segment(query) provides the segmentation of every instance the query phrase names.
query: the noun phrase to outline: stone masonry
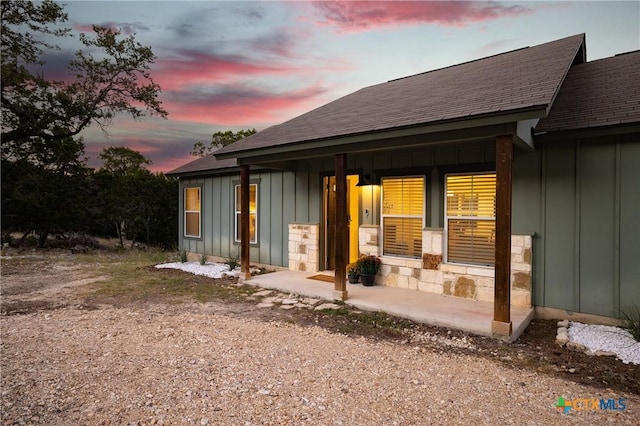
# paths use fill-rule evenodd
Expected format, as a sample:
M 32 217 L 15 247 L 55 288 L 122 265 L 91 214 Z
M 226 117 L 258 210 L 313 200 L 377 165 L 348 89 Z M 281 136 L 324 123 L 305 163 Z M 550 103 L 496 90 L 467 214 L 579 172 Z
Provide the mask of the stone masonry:
M 319 271 L 319 224 L 299 224 L 293 223 L 288 225 L 289 235 L 288 251 L 289 255 L 289 270 L 294 271 L 302 271 L 314 273 Z
M 467 298 L 481 301 L 494 302 L 494 267 L 443 263 L 444 243 L 443 230 L 438 228 L 426 228 L 423 232 L 423 259 L 412 259 L 382 256 L 382 266 L 375 283 L 388 286 L 423 291 L 443 295 Z M 532 262 L 532 237 L 528 235 L 512 235 L 511 264 L 511 304 L 515 306 L 531 307 Z M 360 229 L 360 251 L 368 254 L 378 254 L 378 247 L 373 248 L 372 228 Z M 378 232 L 375 228 L 375 239 Z

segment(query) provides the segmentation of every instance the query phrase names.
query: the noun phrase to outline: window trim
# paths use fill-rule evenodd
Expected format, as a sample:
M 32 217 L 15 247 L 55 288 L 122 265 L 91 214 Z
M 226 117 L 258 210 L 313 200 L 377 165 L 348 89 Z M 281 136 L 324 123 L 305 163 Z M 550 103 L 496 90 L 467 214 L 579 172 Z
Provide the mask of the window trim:
M 462 262 L 449 259 L 449 221 L 447 197 L 447 178 L 450 176 L 475 176 L 491 174 L 496 174 L 496 170 L 487 170 L 483 171 L 475 171 L 448 173 L 444 174 L 443 206 L 444 218 L 444 225 L 443 234 L 444 238 L 443 251 L 443 258 L 446 263 L 458 265 L 464 265 L 480 267 L 495 267 L 495 259 L 493 264 L 489 264 L 480 262 Z M 494 228 L 495 230 L 496 212 L 494 211 L 494 217 L 484 216 L 451 216 L 452 219 L 457 220 L 469 220 L 490 222 L 494 222 Z
M 202 185 L 187 185 L 183 187 L 183 238 L 196 239 L 201 239 L 202 237 Z M 187 210 L 187 191 L 191 189 L 198 189 L 199 206 L 199 210 Z M 187 213 L 198 213 L 198 235 L 193 235 L 187 234 Z
M 239 218 L 241 214 L 241 211 L 236 209 L 238 200 L 237 201 L 238 188 L 241 186 L 239 181 L 233 181 L 233 219 L 234 223 L 233 234 L 233 243 L 237 245 L 242 242 L 236 237 L 238 236 Z M 249 187 L 254 186 L 256 187 L 256 200 L 255 217 L 255 240 L 250 240 L 250 245 L 257 246 L 259 242 L 259 212 L 260 208 L 259 204 L 259 185 L 260 179 L 251 179 L 250 182 Z M 252 215 L 251 210 L 248 215 Z
M 427 176 L 423 174 L 410 174 L 408 175 L 390 175 L 381 177 L 380 182 L 380 235 L 381 251 L 383 256 L 390 257 L 408 259 L 418 259 L 422 257 L 420 255 L 419 257 L 408 255 L 389 254 L 385 253 L 384 240 L 384 228 L 385 218 L 396 218 L 421 219 L 421 230 L 424 230 L 427 210 Z M 421 178 L 423 183 L 422 202 L 422 215 L 408 215 L 388 214 L 384 214 L 384 180 L 404 179 L 407 178 Z M 421 245 L 423 243 L 421 235 Z

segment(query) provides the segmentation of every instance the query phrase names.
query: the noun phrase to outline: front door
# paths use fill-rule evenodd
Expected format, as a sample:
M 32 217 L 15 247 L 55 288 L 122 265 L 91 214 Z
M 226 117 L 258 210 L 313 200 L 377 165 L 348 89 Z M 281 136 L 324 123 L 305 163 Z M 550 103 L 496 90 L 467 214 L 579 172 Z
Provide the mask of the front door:
M 324 270 L 335 270 L 335 205 L 336 201 L 335 184 L 335 176 L 328 176 L 323 179 L 324 197 L 323 208 L 324 222 Z M 349 175 L 347 178 L 347 201 L 348 219 L 347 217 L 349 242 L 348 247 L 348 256 L 349 262 L 353 262 L 357 259 L 358 255 L 359 209 L 359 189 L 356 185 L 358 182 L 358 175 Z

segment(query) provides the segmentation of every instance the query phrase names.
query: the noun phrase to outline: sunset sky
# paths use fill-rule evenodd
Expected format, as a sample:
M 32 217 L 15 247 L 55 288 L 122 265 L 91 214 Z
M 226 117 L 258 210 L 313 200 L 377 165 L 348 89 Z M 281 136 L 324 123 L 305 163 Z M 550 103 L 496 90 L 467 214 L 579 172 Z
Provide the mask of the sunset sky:
M 96 156 L 105 146 L 126 146 L 140 151 L 153 161 L 152 171 L 168 171 L 194 158 L 189 153 L 196 141 L 209 142 L 213 133 L 221 130 L 262 129 L 282 122 L 366 86 L 580 33 L 586 33 L 587 57 L 592 60 L 640 49 L 640 2 L 462 2 L 400 1 L 338 2 L 142 1 L 67 1 L 65 9 L 69 16 L 68 26 L 79 32 L 88 32 L 94 24 L 120 29 L 123 34 L 135 34 L 136 40 L 151 47 L 157 58 L 152 70 L 153 79 L 163 88 L 161 98 L 169 118 L 116 119 L 105 136 L 95 125 L 82 133 L 91 165 L 97 167 Z M 51 66 L 64 63 L 75 47 L 60 45 L 68 50 L 51 53 L 47 59 Z

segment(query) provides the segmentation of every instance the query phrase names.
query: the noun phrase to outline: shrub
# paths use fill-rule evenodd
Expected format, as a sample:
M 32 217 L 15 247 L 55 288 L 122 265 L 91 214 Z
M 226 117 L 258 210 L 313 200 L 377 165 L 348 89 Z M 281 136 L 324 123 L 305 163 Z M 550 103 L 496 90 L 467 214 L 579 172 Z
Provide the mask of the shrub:
M 180 253 L 180 260 L 182 263 L 186 263 L 188 261 L 187 252 L 186 250 L 181 250 Z
M 199 262 L 201 266 L 204 266 L 206 264 L 207 260 L 207 254 L 205 253 L 203 253 L 200 258 L 200 262 Z
M 629 304 L 626 310 L 621 310 L 621 318 L 623 322 L 623 328 L 630 332 L 636 341 L 640 342 L 640 308 L 635 304 Z
M 232 271 L 237 268 L 240 264 L 240 256 L 238 252 L 237 251 L 233 253 L 232 253 L 226 258 L 224 263 L 229 266 L 229 270 Z

